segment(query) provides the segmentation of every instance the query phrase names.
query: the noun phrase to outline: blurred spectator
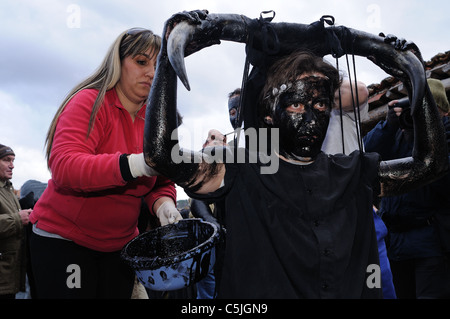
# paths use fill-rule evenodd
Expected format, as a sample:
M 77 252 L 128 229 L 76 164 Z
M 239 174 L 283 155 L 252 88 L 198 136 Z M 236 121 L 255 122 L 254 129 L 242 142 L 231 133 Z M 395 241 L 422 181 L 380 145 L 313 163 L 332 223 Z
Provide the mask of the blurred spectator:
M 15 154 L 10 147 L 0 144 L 0 299 L 14 299 L 17 292 L 21 291 L 25 291 L 25 269 L 26 265 L 25 260 L 25 246 L 24 225 L 29 224 L 29 215 L 32 209 L 21 209 L 20 204 L 10 180 L 13 174 Z

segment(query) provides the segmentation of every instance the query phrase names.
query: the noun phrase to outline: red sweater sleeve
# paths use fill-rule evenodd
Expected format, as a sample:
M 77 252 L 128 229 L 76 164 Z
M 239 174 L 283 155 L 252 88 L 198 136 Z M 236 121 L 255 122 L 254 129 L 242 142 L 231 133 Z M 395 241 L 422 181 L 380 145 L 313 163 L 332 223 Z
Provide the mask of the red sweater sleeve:
M 157 180 L 151 193 L 150 193 L 144 198 L 152 214 L 156 216 L 156 212 L 153 211 L 153 205 L 159 198 L 164 197 L 171 197 L 176 205 L 176 191 L 174 183 L 168 179 L 162 176 L 158 176 Z
M 61 187 L 66 187 L 76 191 L 96 191 L 126 184 L 120 173 L 119 158 L 122 153 L 132 153 L 126 141 L 136 139 L 137 134 L 127 127 L 126 116 L 130 117 L 127 121 L 132 122 L 129 114 L 125 114 L 126 110 L 122 107 L 114 106 L 115 93 L 111 99 L 111 93 L 105 96 L 105 100 L 97 115 L 94 126 L 88 138 L 87 135 L 88 125 L 93 103 L 99 93 L 95 90 L 83 90 L 71 99 L 60 116 L 55 132 L 49 164 L 54 182 Z

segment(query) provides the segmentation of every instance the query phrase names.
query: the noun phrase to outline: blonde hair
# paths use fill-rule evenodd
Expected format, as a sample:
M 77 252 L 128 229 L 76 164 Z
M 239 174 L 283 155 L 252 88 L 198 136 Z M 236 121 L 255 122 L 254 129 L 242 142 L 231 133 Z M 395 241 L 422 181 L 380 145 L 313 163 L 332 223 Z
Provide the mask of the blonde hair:
M 47 133 L 46 142 L 46 157 L 48 162 L 50 156 L 58 119 L 68 103 L 76 94 L 85 89 L 94 89 L 98 90 L 98 95 L 92 107 L 86 139 L 88 138 L 93 128 L 96 116 L 102 104 L 106 92 L 114 87 L 121 77 L 121 64 L 123 59 L 129 56 L 134 57 L 151 49 L 151 55 L 152 57 L 158 54 L 161 46 L 161 37 L 146 29 L 137 28 L 133 28 L 121 33 L 116 39 L 110 47 L 103 61 L 94 73 L 71 90 L 58 109 L 51 123 Z

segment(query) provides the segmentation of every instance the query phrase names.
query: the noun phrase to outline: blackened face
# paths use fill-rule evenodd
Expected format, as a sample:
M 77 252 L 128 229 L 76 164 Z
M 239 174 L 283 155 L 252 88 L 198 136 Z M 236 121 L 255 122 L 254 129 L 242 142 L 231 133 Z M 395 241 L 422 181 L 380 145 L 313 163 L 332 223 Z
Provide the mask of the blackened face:
M 321 150 L 321 147 L 327 131 L 329 120 L 333 93 L 327 77 L 315 74 L 301 77 L 286 90 L 279 95 L 278 102 L 274 107 L 273 121 L 274 127 L 279 127 L 280 139 L 280 154 L 289 159 L 308 158 L 315 158 Z
M 239 107 L 240 99 L 240 95 L 236 95 L 232 97 L 231 97 L 228 102 L 229 115 L 229 119 L 233 129 L 236 129 L 238 127 L 237 116 Z

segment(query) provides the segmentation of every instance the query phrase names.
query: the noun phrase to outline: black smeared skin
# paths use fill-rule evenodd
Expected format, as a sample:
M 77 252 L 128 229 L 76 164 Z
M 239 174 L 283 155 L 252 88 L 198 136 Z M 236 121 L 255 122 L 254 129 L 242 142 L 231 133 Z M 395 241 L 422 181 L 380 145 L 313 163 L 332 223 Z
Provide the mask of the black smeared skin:
M 163 36 L 161 48 L 157 64 L 157 68 L 147 104 L 146 117 L 144 132 L 144 156 L 147 164 L 152 167 L 157 167 L 159 173 L 167 177 L 182 187 L 189 189 L 194 192 L 200 188 L 205 180 L 212 177 L 216 173 L 217 167 L 216 163 L 209 165 L 202 165 L 204 154 L 198 152 L 188 151 L 182 152 L 179 146 L 178 134 L 172 136 L 172 132 L 178 127 L 177 118 L 177 76 L 169 60 L 167 53 L 167 41 L 165 36 Z M 167 29 L 172 27 L 172 24 L 177 22 L 179 18 L 176 14 L 166 23 L 163 34 L 167 34 Z M 175 163 L 172 159 L 173 151 L 183 157 L 182 163 Z M 198 176 L 203 178 L 197 179 Z
M 334 92 L 331 92 L 331 83 L 322 77 L 310 76 L 298 81 L 289 89 L 285 92 L 281 94 L 278 103 L 273 108 L 273 122 L 274 126 L 279 128 L 280 140 L 280 154 L 285 158 L 291 160 L 296 160 L 299 158 L 307 158 L 314 159 L 321 151 L 321 147 L 326 134 L 330 118 L 331 104 L 334 98 Z M 296 104 L 300 104 L 304 106 L 304 113 L 299 113 L 285 111 L 288 107 Z M 318 110 L 313 106 L 317 103 L 326 106 L 326 110 Z
M 418 105 L 412 115 L 413 119 L 414 133 L 414 145 L 412 157 L 381 162 L 379 175 L 381 182 L 381 196 L 388 196 L 397 195 L 420 187 L 439 178 L 447 171 L 449 163 L 448 151 L 446 143 L 443 124 L 436 105 L 429 88 L 426 83 L 424 102 Z
M 448 169 L 448 154 L 443 125 L 427 84 L 423 63 L 420 58 L 420 52 L 402 51 L 398 50 L 391 44 L 392 38 L 388 39 L 345 27 L 320 28 L 318 24 L 271 23 L 280 41 L 279 54 L 286 54 L 304 48 L 320 56 L 332 53 L 336 56 L 341 56 L 346 53 L 367 57 L 386 72 L 402 79 L 409 91 L 412 114 L 414 122 L 415 145 L 412 157 L 380 163 L 381 195 L 389 196 L 412 190 L 436 179 L 445 174 Z M 158 66 L 148 102 L 144 142 L 144 152 L 147 164 L 183 187 L 198 190 L 202 182 L 214 176 L 218 164 L 193 163 L 193 158 L 204 155 L 192 152 L 183 155 L 190 159 L 185 163 L 175 164 L 171 159 L 171 149 L 178 150 L 177 146 L 178 140 L 171 140 L 170 135 L 177 126 L 176 117 L 176 75 L 167 55 L 167 41 L 163 36 L 163 43 L 158 61 Z M 173 16 L 166 24 L 164 31 L 165 36 L 168 26 L 172 27 L 174 22 L 187 21 L 196 27 L 185 30 L 192 33 L 189 38 L 190 43 L 176 43 L 170 45 L 179 45 L 184 50 L 173 50 L 188 55 L 212 44 L 219 43 L 221 39 L 239 42 L 247 42 L 249 30 L 253 30 L 253 45 L 258 48 L 263 46 L 261 34 L 257 29 L 258 22 L 241 15 L 227 14 L 223 15 L 197 11 L 193 14 L 184 12 Z M 331 48 L 325 39 L 330 38 L 330 32 L 341 42 L 338 48 Z M 179 69 L 177 65 L 183 65 L 183 56 L 175 56 L 170 59 L 176 61 L 177 73 L 181 74 L 185 71 Z M 184 28 L 186 24 L 179 23 Z

